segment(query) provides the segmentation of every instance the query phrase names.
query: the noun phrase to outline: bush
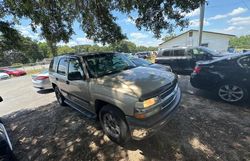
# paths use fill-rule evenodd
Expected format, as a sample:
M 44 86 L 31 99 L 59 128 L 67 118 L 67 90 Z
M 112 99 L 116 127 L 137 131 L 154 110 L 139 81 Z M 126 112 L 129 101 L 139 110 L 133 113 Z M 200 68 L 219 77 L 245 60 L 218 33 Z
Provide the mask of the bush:
M 21 63 L 15 63 L 11 65 L 11 67 L 18 68 L 22 67 L 24 65 Z

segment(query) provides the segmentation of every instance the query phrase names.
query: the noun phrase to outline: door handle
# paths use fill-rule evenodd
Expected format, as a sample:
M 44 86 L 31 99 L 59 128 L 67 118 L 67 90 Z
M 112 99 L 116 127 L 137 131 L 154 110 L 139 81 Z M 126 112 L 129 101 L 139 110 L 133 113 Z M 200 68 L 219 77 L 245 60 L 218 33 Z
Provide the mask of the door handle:
M 66 81 L 66 84 L 69 84 L 69 81 Z

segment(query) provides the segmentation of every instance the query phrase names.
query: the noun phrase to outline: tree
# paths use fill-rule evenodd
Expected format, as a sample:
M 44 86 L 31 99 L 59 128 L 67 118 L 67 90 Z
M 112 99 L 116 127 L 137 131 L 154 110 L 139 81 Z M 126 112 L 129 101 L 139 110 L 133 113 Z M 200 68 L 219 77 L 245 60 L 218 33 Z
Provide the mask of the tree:
M 38 44 L 39 48 L 41 51 L 44 58 L 48 58 L 53 56 L 53 55 L 47 43 L 45 42 L 39 42 Z
M 244 36 L 236 37 L 231 39 L 229 43 L 231 47 L 245 49 L 250 49 L 250 35 L 246 35 Z
M 115 12 L 121 12 L 129 16 L 132 11 L 137 13 L 138 16 L 134 19 L 138 29 L 143 29 L 150 30 L 154 33 L 155 37 L 159 38 L 163 29 L 170 33 L 178 26 L 182 28 L 188 26 L 188 20 L 185 18 L 183 13 L 187 13 L 199 7 L 200 2 L 204 2 L 206 0 L 190 0 L 186 1 L 180 0 L 156 0 L 158 1 L 146 0 L 142 1 L 138 0 L 108 0 L 104 1 L 100 0 L 54 0 L 41 0 L 37 1 L 31 0 L 4 0 L 1 2 L 0 10 L 2 14 L 12 16 L 19 18 L 25 17 L 30 19 L 33 30 L 35 31 L 37 27 L 41 27 L 42 35 L 47 40 L 48 45 L 51 49 L 53 54 L 56 54 L 56 43 L 61 41 L 68 42 L 70 37 L 73 33 L 72 24 L 76 21 L 80 22 L 82 29 L 86 34 L 86 37 L 95 41 L 96 42 L 100 42 L 104 44 L 116 43 L 126 38 L 126 37 L 122 32 L 121 28 L 116 22 L 116 17 L 112 14 Z
M 117 43 L 111 45 L 111 46 L 114 52 L 115 51 L 129 53 L 137 51 L 136 50 L 136 45 L 133 43 L 128 41 L 122 40 L 124 41 L 121 41 Z
M 58 47 L 57 52 L 59 55 L 68 53 L 72 53 L 75 52 L 75 49 L 70 47 L 66 45 Z

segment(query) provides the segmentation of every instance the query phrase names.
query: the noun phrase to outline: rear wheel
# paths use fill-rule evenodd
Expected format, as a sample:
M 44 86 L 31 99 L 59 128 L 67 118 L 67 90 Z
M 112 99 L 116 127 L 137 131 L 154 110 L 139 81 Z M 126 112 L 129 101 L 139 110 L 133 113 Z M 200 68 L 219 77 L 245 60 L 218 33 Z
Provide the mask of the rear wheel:
M 248 94 L 246 89 L 243 87 L 237 84 L 231 83 L 227 83 L 222 85 L 218 88 L 218 96 L 223 100 L 227 102 L 233 103 L 238 102 L 240 102 L 246 99 Z
M 121 145 L 122 145 L 127 142 L 130 138 L 129 129 L 127 123 L 126 123 L 124 114 L 120 111 L 114 107 L 110 105 L 106 105 L 101 109 L 99 113 L 99 117 L 101 124 L 102 127 L 106 135 L 113 141 Z
M 65 106 L 66 105 L 65 100 L 65 99 L 61 93 L 58 87 L 56 85 L 54 89 L 57 100 L 60 105 Z

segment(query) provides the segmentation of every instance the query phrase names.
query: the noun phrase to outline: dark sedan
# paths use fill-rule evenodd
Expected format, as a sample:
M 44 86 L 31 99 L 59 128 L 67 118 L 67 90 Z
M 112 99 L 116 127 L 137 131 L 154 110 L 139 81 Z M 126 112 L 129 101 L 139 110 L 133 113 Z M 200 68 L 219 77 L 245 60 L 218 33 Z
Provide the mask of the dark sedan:
M 223 100 L 227 102 L 239 102 L 247 99 L 249 95 L 250 89 L 250 52 L 243 54 L 234 54 L 214 60 L 208 61 L 198 62 L 192 74 L 190 79 L 192 86 L 202 89 L 216 92 L 219 97 Z

